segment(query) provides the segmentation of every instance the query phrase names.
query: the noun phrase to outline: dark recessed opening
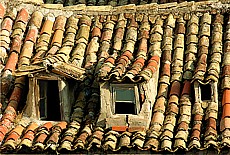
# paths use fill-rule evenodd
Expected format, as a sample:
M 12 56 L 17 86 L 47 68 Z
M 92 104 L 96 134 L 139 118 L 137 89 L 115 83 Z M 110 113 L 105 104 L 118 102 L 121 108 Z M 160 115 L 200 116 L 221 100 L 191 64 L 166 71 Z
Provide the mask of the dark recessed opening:
M 40 118 L 41 120 L 52 121 L 59 121 L 61 120 L 60 109 L 59 91 L 58 85 L 58 81 L 56 80 L 39 80 L 40 96 L 39 105 L 41 106 L 39 107 L 40 113 Z
M 201 100 L 211 100 L 211 93 L 212 95 L 211 89 L 211 85 L 209 84 L 204 85 L 200 84 L 201 92 Z
M 135 111 L 135 104 L 134 103 L 122 102 L 115 102 L 115 114 L 136 114 Z

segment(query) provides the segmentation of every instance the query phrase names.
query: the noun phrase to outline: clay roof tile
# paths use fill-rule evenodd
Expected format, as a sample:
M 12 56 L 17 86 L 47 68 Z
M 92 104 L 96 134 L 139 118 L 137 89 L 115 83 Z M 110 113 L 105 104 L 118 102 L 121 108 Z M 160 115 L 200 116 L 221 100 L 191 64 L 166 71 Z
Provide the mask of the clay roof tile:
M 3 4 L 0 3 L 0 18 L 3 18 L 5 13 L 5 6 L 4 8 Z
M 29 18 L 29 14 L 27 10 L 24 8 L 22 8 L 18 14 L 15 22 L 20 22 L 20 21 L 24 23 L 27 23 Z

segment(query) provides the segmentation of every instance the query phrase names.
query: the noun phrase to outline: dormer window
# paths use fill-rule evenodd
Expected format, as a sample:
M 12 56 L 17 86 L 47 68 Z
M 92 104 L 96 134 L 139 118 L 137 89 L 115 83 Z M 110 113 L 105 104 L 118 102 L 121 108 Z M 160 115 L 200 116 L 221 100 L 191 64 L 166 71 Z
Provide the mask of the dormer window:
M 140 109 L 140 106 L 138 89 L 137 85 L 131 84 L 111 84 L 111 88 L 112 102 L 112 110 L 113 114 L 131 114 L 135 115 L 139 113 Z
M 204 100 L 202 101 L 207 100 L 211 100 L 212 90 L 211 89 L 211 85 L 209 84 L 205 84 L 207 85 L 200 84 L 201 94 L 201 100 Z
M 60 101 L 58 84 L 58 80 L 38 80 L 39 90 L 39 96 L 38 100 L 40 116 L 40 120 L 53 121 L 60 121 L 61 119 L 61 117 L 60 112 L 61 114 L 60 107 Z
M 33 75 L 31 74 L 29 77 L 29 91 L 27 97 L 27 101 L 26 106 L 23 113 L 25 116 L 40 120 L 41 121 L 60 121 L 62 120 L 69 121 L 70 117 L 72 104 L 74 103 L 74 85 L 69 84 L 69 80 L 61 76 L 56 75 L 56 74 L 41 72 L 41 73 Z

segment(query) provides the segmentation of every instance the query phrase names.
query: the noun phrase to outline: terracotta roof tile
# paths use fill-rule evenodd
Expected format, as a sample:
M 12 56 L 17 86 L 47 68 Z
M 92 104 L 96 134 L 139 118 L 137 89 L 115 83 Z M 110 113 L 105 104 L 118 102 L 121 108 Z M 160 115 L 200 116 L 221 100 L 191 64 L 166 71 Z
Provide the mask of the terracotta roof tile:
M 52 30 L 54 22 L 54 18 L 55 18 L 52 14 L 48 14 L 50 15 L 47 15 L 45 23 L 44 23 L 42 28 L 40 34 L 47 33 L 49 35 L 51 35 Z

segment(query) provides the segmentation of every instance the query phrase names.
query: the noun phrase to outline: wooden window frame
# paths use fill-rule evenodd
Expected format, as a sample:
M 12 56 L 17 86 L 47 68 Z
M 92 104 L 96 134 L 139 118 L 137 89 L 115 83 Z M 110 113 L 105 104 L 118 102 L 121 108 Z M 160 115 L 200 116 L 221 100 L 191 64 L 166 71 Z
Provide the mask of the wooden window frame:
M 138 85 L 136 84 L 110 84 L 110 89 L 112 102 L 111 107 L 112 113 L 115 115 L 137 115 L 141 112 L 140 111 L 141 106 L 140 108 L 139 92 Z M 134 103 L 133 103 L 135 107 L 135 113 L 133 114 L 116 114 L 115 111 L 115 106 L 116 98 L 115 93 L 116 95 L 115 90 L 118 89 L 133 89 L 134 91 Z

